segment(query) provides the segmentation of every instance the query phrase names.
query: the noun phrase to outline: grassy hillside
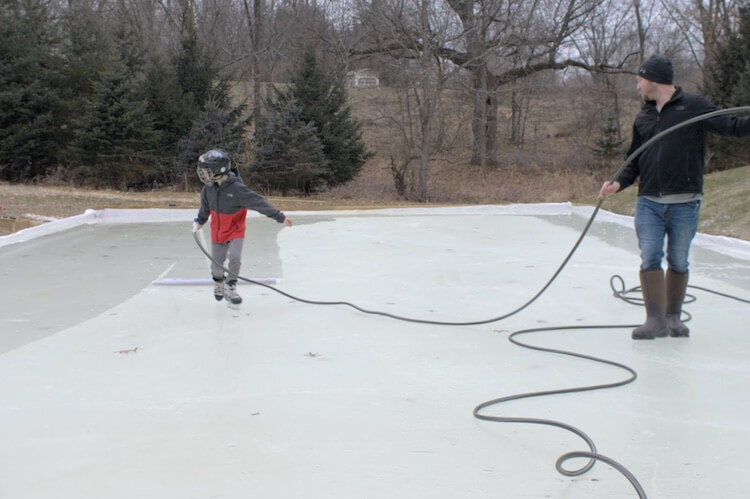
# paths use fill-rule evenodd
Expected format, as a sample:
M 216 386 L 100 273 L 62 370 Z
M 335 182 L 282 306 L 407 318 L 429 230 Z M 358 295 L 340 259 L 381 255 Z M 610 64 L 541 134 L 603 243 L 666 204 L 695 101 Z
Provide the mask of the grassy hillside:
M 705 177 L 704 188 L 704 194 L 699 225 L 699 231 L 704 233 L 734 237 L 750 241 L 750 166 L 710 174 Z M 602 208 L 612 212 L 632 216 L 637 190 L 637 186 L 632 186 L 623 192 L 610 196 L 604 201 Z M 592 203 L 588 199 L 585 204 Z

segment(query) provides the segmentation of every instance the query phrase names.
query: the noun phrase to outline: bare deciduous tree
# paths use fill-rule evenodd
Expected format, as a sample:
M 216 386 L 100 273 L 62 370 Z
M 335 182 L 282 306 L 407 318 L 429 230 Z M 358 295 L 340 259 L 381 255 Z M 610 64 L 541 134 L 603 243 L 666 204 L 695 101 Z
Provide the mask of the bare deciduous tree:
M 446 59 L 439 56 L 439 49 L 449 43 L 449 17 L 428 0 L 402 0 L 393 2 L 379 1 L 368 5 L 360 4 L 362 17 L 369 22 L 370 34 L 375 42 L 384 48 L 389 62 L 398 68 L 398 76 L 392 77 L 399 90 L 401 106 L 399 129 L 403 131 L 397 151 L 391 150 L 391 167 L 397 187 L 406 195 L 421 201 L 428 200 L 428 185 L 432 156 L 436 140 L 436 115 L 441 107 L 441 96 L 446 80 L 454 69 L 446 68 Z M 416 172 L 416 186 L 410 186 L 409 164 L 418 159 L 419 166 Z
M 591 71 L 606 71 L 612 68 L 608 63 L 581 60 L 573 48 L 573 37 L 591 22 L 592 15 L 603 0 L 462 0 L 447 0 L 433 3 L 433 8 L 449 16 L 451 37 L 435 49 L 437 56 L 470 73 L 474 107 L 473 131 L 474 135 L 472 162 L 483 167 L 497 163 L 497 132 L 498 92 L 501 87 L 540 72 L 575 67 Z M 387 53 L 398 56 L 401 44 L 392 37 L 384 38 L 380 32 L 370 37 L 374 45 L 355 52 L 357 54 Z M 376 4 L 398 6 L 404 3 L 397 0 L 381 0 Z
M 691 53 L 694 63 L 700 68 L 712 64 L 716 56 L 719 45 L 726 40 L 735 22 L 739 4 L 737 0 L 661 0 L 664 10 L 678 28 Z
M 581 30 L 581 35 L 575 43 L 577 51 L 585 59 L 597 64 L 610 64 L 615 61 L 617 66 L 627 66 L 635 67 L 642 62 L 644 32 L 640 7 L 640 0 L 605 0 L 592 13 L 591 22 Z M 591 73 L 594 85 L 592 114 L 587 121 L 595 128 L 620 123 L 620 101 L 614 75 L 600 72 Z M 621 139 L 618 125 L 616 139 Z

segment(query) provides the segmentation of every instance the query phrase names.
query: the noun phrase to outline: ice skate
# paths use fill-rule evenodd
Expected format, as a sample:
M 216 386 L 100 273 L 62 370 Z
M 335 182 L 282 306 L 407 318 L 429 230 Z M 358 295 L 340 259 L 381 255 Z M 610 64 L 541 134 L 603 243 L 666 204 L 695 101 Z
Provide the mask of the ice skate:
M 221 301 L 224 297 L 225 293 L 225 286 L 223 278 L 220 280 L 214 279 L 215 284 L 214 287 L 214 297 L 217 301 Z
M 231 308 L 239 308 L 239 306 L 242 302 L 242 298 L 239 295 L 236 290 L 236 281 L 228 281 L 224 287 L 224 296 L 227 301 L 227 305 Z

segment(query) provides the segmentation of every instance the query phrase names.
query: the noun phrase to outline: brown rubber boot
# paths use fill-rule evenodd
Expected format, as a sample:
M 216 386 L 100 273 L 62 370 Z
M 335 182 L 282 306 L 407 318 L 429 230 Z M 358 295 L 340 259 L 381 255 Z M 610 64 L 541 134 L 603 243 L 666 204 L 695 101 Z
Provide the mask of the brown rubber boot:
M 645 308 L 646 308 L 647 316 L 646 322 L 632 331 L 632 336 L 633 340 L 652 339 L 659 337 L 666 337 L 669 333 L 665 317 L 666 309 L 666 297 L 664 273 L 662 269 L 654 269 L 640 272 L 640 279 Z
M 689 337 L 689 329 L 681 320 L 681 310 L 684 300 L 689 276 L 688 272 L 680 273 L 668 270 L 666 276 L 666 320 L 669 331 L 669 336 L 674 337 Z

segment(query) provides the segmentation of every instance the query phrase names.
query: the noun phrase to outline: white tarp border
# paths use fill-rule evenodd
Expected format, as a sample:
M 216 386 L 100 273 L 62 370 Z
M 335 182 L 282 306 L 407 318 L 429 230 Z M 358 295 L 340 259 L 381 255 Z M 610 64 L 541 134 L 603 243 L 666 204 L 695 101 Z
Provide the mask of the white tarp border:
M 537 203 L 531 204 L 490 205 L 414 208 L 393 208 L 357 210 L 305 211 L 289 211 L 289 215 L 304 216 L 405 216 L 460 215 L 578 215 L 589 219 L 595 207 L 590 206 L 575 206 L 570 203 Z M 34 226 L 0 238 L 0 247 L 23 242 L 39 237 L 52 234 L 86 224 L 106 223 L 110 224 L 125 223 L 150 223 L 183 222 L 190 227 L 197 210 L 193 209 L 111 209 L 95 210 L 89 209 L 83 214 Z M 697 233 L 693 244 L 733 257 L 750 260 L 750 242 L 735 238 Z M 600 210 L 596 219 L 633 228 L 632 217 Z M 262 216 L 254 212 L 248 212 L 248 217 Z

